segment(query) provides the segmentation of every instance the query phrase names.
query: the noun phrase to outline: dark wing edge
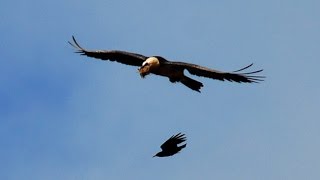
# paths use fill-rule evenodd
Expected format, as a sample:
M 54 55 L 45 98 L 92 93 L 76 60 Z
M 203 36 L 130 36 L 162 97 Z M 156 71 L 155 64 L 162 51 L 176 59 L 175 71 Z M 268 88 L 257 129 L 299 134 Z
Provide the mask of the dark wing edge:
M 177 134 L 172 136 L 165 142 L 160 146 L 162 150 L 167 149 L 165 148 L 177 147 L 177 145 L 185 141 L 186 141 L 186 139 L 185 134 L 179 133 Z
M 263 71 L 263 69 L 261 69 L 254 71 L 242 73 L 241 71 L 245 70 L 252 66 L 254 64 L 252 63 L 248 65 L 247 66 L 240 69 L 232 72 L 231 74 L 236 74 L 241 75 L 248 78 L 248 80 L 252 80 L 250 81 L 254 83 L 260 83 L 258 82 L 264 81 L 265 76 L 261 76 L 253 75 L 250 74 L 255 74 L 259 73 Z
M 258 70 L 249 72 L 244 72 L 242 71 L 247 69 L 253 65 L 253 63 L 250 64 L 238 70 L 231 72 L 224 72 L 212 69 L 194 64 L 182 62 L 169 62 L 169 64 L 176 66 L 177 68 L 181 67 L 179 68 L 187 69 L 188 72 L 193 75 L 205 77 L 214 79 L 224 81 L 226 80 L 231 82 L 246 83 L 258 83 L 262 81 L 264 81 L 265 76 L 254 75 L 256 74 L 263 71 L 263 69 Z
M 77 49 L 76 53 L 90 57 L 99 59 L 104 60 L 116 61 L 117 62 L 128 65 L 137 66 L 141 66 L 143 62 L 148 58 L 144 56 L 143 55 L 129 52 L 116 50 L 95 50 L 93 51 L 82 48 L 76 40 L 74 36 L 72 36 L 72 38 L 73 42 L 68 41 L 68 43 L 76 49 Z

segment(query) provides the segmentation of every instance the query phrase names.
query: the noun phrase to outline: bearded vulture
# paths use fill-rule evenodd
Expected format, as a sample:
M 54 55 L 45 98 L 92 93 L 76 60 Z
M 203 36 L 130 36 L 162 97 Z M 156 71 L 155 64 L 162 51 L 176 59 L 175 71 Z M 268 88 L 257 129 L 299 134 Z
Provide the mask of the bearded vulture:
M 222 81 L 226 80 L 228 81 L 242 83 L 258 83 L 259 81 L 263 81 L 264 76 L 258 76 L 254 74 L 258 73 L 264 70 L 263 69 L 255 71 L 243 73 L 242 71 L 252 66 L 253 64 L 247 66 L 236 71 L 230 72 L 225 72 L 212 69 L 194 64 L 183 62 L 176 62 L 167 60 L 160 56 L 152 56 L 148 57 L 140 54 L 117 50 L 89 50 L 82 48 L 77 42 L 73 35 L 73 42 L 67 42 L 71 45 L 77 49 L 76 53 L 80 53 L 82 55 L 103 60 L 115 61 L 123 64 L 140 67 L 138 70 L 142 78 L 149 74 L 153 74 L 168 77 L 171 83 L 180 82 L 189 88 L 196 91 L 200 92 L 200 88 L 204 85 L 200 82 L 190 78 L 184 74 L 184 70 L 186 70 L 192 75 L 200 76 L 214 79 Z
M 182 143 L 187 140 L 186 139 L 185 134 L 178 133 L 178 134 L 171 137 L 165 142 L 161 145 L 161 147 L 162 151 L 159 152 L 155 155 L 152 157 L 164 157 L 171 156 L 177 153 L 182 149 L 186 147 L 186 144 L 184 144 L 180 146 L 177 145 L 181 143 Z

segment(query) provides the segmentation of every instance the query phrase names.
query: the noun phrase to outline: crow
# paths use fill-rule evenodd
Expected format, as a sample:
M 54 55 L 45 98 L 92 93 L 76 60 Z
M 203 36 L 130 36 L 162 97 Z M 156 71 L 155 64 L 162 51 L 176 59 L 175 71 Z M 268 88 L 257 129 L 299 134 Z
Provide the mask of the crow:
M 185 134 L 177 133 L 179 134 L 171 136 L 166 142 L 165 142 L 160 146 L 162 150 L 163 151 L 159 152 L 155 155 L 152 157 L 164 157 L 171 156 L 177 153 L 182 149 L 186 147 L 186 144 L 182 145 L 183 146 L 179 146 L 177 145 L 183 142 L 187 140 L 186 139 Z

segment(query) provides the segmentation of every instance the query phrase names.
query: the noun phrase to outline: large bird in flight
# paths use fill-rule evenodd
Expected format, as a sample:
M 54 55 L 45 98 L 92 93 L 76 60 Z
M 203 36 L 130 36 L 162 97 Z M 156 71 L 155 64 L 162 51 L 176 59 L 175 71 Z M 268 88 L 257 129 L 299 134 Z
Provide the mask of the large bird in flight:
M 180 146 L 177 145 L 181 143 L 182 143 L 187 140 L 186 139 L 185 134 L 177 133 L 179 134 L 171 136 L 166 142 L 165 142 L 160 146 L 162 150 L 152 157 L 164 157 L 171 156 L 177 153 L 182 149 L 186 147 L 186 144 L 184 144 Z
M 192 75 L 200 76 L 204 77 L 218 80 L 223 81 L 225 80 L 233 82 L 244 83 L 256 83 L 263 80 L 264 76 L 259 76 L 255 74 L 263 71 L 263 69 L 249 72 L 244 72 L 242 71 L 252 66 L 253 64 L 247 66 L 236 71 L 230 72 L 225 72 L 212 69 L 194 64 L 183 62 L 178 62 L 170 61 L 160 56 L 152 56 L 148 57 L 140 54 L 117 50 L 89 50 L 82 48 L 77 42 L 73 35 L 72 37 L 73 41 L 68 43 L 77 49 L 76 52 L 86 56 L 103 60 L 115 61 L 119 63 L 140 67 L 138 70 L 142 78 L 149 74 L 153 74 L 168 77 L 171 83 L 180 82 L 189 88 L 196 91 L 200 92 L 200 88 L 204 86 L 202 83 L 193 79 L 192 79 L 184 74 L 184 70 L 186 70 Z

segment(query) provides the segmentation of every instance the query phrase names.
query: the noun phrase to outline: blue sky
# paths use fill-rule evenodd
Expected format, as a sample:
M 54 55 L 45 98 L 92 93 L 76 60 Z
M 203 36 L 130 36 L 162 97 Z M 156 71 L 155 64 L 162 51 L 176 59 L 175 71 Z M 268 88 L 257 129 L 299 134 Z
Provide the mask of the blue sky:
M 12 180 L 19 179 L 47 180 L 66 179 L 213 179 L 225 180 L 236 179 L 242 180 L 253 179 L 267 180 L 288 179 L 295 180 L 320 178 L 320 133 L 319 129 L 320 85 L 318 78 L 320 51 L 320 11 L 320 2 L 311 0 L 229 1 L 136 1 L 109 0 L 81 1 L 21 1 L 3 0 L 0 7 L 0 30 L 1 34 L 0 51 L 0 179 Z M 120 49 L 148 55 L 160 55 L 169 59 L 189 62 L 227 71 L 234 70 L 253 62 L 253 69 L 263 68 L 266 81 L 259 84 L 239 84 L 195 77 L 204 83 L 202 94 L 192 91 L 180 84 L 171 84 L 166 78 L 154 76 L 141 79 L 136 68 L 110 62 L 105 62 L 79 56 L 68 43 L 73 34 L 82 46 L 91 49 Z M 152 158 L 166 139 L 179 132 L 185 133 L 188 139 L 186 148 L 178 155 L 168 158 Z

